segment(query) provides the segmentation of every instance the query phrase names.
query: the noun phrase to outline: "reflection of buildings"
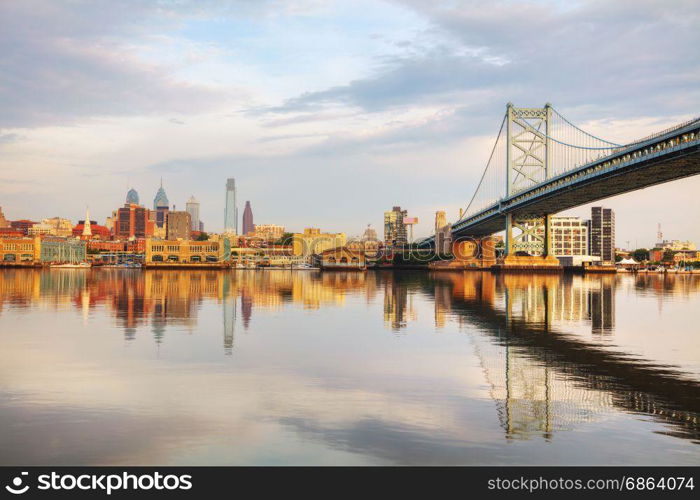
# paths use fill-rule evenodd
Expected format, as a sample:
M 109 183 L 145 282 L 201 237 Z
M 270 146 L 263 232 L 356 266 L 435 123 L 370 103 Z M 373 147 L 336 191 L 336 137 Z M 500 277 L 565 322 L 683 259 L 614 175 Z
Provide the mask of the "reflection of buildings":
M 408 322 L 416 319 L 417 315 L 414 306 L 413 299 L 413 295 L 409 293 L 408 286 L 401 283 L 401 274 L 393 273 L 388 273 L 385 277 L 386 280 L 384 284 L 384 319 L 385 325 L 389 326 L 392 330 L 397 331 L 406 326 Z
M 489 395 L 495 401 L 499 421 L 509 439 L 529 439 L 538 435 L 550 440 L 556 431 L 568 429 L 580 423 L 597 420 L 605 412 L 613 408 L 649 415 L 667 425 L 668 434 L 695 440 L 700 439 L 698 384 L 681 371 L 620 353 L 566 332 L 565 322 L 589 321 L 592 334 L 613 333 L 615 287 L 622 278 L 613 276 L 551 276 L 503 275 L 495 277 L 487 273 L 435 274 L 436 307 L 447 303 L 450 316 L 477 329 L 472 338 L 489 386 Z M 690 293 L 698 293 L 700 281 L 691 279 L 673 280 L 673 286 Z M 436 313 L 436 325 L 444 324 L 445 315 Z M 446 300 L 446 291 L 451 293 L 452 301 Z

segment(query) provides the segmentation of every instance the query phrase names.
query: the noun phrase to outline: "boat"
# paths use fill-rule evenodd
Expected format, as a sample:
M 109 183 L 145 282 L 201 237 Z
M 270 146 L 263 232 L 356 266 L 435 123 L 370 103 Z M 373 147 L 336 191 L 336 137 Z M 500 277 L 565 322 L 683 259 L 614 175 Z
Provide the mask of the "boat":
M 290 268 L 292 269 L 297 270 L 319 270 L 320 268 L 307 263 L 301 263 L 303 264 L 294 265 Z
M 55 264 L 51 264 L 50 266 L 51 268 L 68 269 L 81 269 L 90 268 L 91 264 L 87 262 L 80 262 L 78 263 L 71 263 Z

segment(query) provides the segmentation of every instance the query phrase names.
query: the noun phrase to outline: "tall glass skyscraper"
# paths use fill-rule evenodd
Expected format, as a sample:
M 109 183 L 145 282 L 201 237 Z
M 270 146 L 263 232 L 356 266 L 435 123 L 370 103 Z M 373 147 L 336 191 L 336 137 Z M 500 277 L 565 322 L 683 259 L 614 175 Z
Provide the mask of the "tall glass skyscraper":
M 235 178 L 228 178 L 226 186 L 226 205 L 225 210 L 224 231 L 230 233 L 238 234 L 238 214 L 236 202 L 236 195 Z
M 200 219 L 199 217 L 200 205 L 196 198 L 192 195 L 186 204 L 186 211 L 190 214 L 191 220 L 191 231 L 200 231 Z

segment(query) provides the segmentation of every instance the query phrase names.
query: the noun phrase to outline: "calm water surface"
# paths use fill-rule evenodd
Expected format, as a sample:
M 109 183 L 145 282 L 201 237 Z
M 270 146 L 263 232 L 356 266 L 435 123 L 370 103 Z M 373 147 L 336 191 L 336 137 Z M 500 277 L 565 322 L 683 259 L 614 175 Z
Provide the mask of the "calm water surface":
M 700 276 L 548 276 L 410 272 L 322 273 L 311 271 L 269 271 L 7 270 L 0 270 L 0 464 L 700 464 Z

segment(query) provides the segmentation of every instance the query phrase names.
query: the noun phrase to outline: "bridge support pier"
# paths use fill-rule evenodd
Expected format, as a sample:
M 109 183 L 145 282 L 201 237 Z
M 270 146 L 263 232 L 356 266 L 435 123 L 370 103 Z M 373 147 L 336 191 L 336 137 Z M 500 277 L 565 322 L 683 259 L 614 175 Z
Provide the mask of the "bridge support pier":
M 523 216 L 515 217 L 509 213 L 506 217 L 505 244 L 505 253 L 492 268 L 498 271 L 559 271 L 563 269 L 558 259 L 551 254 L 551 228 L 549 215 L 539 216 Z
M 491 236 L 480 238 L 467 238 L 451 242 L 451 252 L 453 256 L 452 260 L 437 261 L 429 264 L 430 270 L 478 270 L 489 269 L 496 264 L 495 239 Z

